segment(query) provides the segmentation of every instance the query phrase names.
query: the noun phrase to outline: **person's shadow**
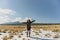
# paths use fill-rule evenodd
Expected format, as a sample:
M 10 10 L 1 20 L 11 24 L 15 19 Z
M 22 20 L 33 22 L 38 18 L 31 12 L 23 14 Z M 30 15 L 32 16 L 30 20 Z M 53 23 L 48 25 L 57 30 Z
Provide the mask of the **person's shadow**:
M 41 38 L 37 37 L 33 37 L 31 36 L 30 38 L 38 40 L 41 40 Z
M 38 40 L 54 40 L 52 39 L 44 39 L 37 37 L 33 37 L 31 36 L 30 38 Z

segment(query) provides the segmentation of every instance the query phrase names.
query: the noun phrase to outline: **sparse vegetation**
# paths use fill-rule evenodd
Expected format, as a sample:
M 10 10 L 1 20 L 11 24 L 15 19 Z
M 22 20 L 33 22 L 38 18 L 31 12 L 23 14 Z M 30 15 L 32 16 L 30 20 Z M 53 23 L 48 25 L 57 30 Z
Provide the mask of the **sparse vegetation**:
M 8 30 L 9 36 L 9 37 L 6 36 L 2 39 L 5 40 L 11 39 L 15 36 L 12 35 L 18 35 L 19 39 L 20 38 L 22 37 L 20 36 L 24 34 L 21 32 L 26 30 L 26 25 L 0 25 L 0 32 L 6 33 Z M 53 32 L 60 32 L 60 25 L 32 25 L 33 32 L 37 35 L 41 35 L 38 33 L 41 33 L 40 29 L 47 30 L 49 31 L 50 30 Z M 54 38 L 58 38 L 60 36 L 56 36 L 58 35 L 57 33 L 54 37 Z M 45 36 L 49 36 L 48 37 L 52 35 L 48 34 L 45 34 Z M 25 40 L 25 38 L 24 38 L 21 40 Z M 1 33 L 0 35 L 2 35 Z M 28 40 L 30 40 L 29 38 Z M 19 33 L 20 33 L 20 34 L 19 35 Z
M 4 40 L 8 40 L 7 36 L 6 36 L 2 39 Z
M 26 30 L 26 25 L 0 25 L 0 32 L 4 32 L 5 33 L 8 29 L 9 31 L 9 33 L 14 32 L 23 32 L 21 31 Z M 60 32 L 60 25 L 56 24 L 58 25 L 32 25 L 32 29 L 39 30 L 41 29 L 46 30 L 50 30 L 58 32 Z

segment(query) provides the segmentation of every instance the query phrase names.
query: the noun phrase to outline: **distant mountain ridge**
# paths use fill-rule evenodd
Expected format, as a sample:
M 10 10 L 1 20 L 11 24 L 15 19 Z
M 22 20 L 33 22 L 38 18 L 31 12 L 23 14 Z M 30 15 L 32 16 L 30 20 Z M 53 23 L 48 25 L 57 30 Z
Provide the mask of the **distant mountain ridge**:
M 4 23 L 1 25 L 15 25 L 26 24 L 26 22 L 22 22 L 16 21 L 14 22 L 10 22 Z M 52 25 L 55 24 L 53 25 L 59 24 L 60 26 L 60 23 L 31 23 L 37 25 L 37 24 L 40 25 Z
M 2 24 L 20 24 L 20 22 L 18 21 L 14 22 L 10 22 L 4 23 Z

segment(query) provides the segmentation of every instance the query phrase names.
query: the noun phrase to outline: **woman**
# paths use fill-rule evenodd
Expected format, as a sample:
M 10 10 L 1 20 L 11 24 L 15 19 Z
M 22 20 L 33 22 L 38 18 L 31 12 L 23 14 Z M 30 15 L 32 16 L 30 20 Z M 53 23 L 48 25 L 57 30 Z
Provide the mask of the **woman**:
M 27 37 L 30 37 L 31 29 L 31 23 L 35 21 L 36 20 L 30 21 L 30 19 L 28 19 L 27 22 Z

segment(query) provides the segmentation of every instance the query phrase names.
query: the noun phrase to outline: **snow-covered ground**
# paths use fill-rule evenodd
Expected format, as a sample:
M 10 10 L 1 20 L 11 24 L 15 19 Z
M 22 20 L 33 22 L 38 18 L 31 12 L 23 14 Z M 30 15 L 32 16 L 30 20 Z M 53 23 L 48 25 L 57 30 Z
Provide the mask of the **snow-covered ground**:
M 60 33 L 49 31 L 44 30 L 40 29 L 39 31 L 35 30 L 31 30 L 31 36 L 29 37 L 26 36 L 26 30 L 20 33 L 16 32 L 15 34 L 11 33 L 10 34 L 7 30 L 5 33 L 1 32 L 0 33 L 0 40 L 60 40 Z

